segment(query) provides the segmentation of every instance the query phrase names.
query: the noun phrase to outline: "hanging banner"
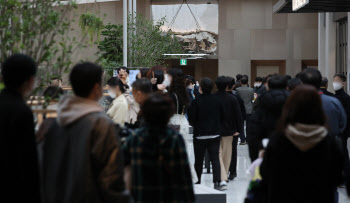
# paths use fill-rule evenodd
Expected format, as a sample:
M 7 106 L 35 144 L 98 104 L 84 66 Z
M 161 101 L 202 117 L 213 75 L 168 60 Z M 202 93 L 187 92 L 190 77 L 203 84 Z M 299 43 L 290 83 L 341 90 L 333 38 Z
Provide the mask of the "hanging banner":
M 130 85 L 134 84 L 132 83 L 136 81 L 136 77 L 140 71 L 138 70 L 129 70 L 129 85 Z
M 309 0 L 293 0 L 293 11 L 296 11 L 303 7 L 309 3 Z

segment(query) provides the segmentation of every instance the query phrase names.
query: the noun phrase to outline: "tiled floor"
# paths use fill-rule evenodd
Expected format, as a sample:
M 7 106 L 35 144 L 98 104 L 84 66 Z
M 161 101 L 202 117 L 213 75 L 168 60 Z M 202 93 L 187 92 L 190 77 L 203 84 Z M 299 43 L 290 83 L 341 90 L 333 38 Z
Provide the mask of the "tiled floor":
M 226 190 L 227 198 L 227 203 L 243 203 L 245 198 L 248 185 L 250 180 L 249 179 L 246 173 L 246 171 L 250 164 L 250 161 L 248 153 L 248 146 L 246 145 L 244 146 L 238 146 L 238 165 L 237 173 L 238 171 L 238 176 L 235 180 L 228 183 L 227 192 Z M 207 186 L 209 187 L 213 187 L 212 178 L 212 174 L 203 174 L 202 177 L 202 184 Z M 345 189 L 339 189 L 339 203 L 350 203 L 350 201 L 346 196 L 346 194 Z M 347 146 L 350 146 L 350 142 L 349 145 Z

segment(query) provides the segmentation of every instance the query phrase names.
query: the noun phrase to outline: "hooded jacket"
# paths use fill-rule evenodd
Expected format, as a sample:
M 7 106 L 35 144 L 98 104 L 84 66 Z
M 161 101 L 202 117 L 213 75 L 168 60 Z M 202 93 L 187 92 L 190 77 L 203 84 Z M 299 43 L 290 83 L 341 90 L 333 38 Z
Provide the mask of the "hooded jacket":
M 45 139 L 43 147 L 43 161 L 42 166 L 43 188 L 43 202 L 48 203 L 67 203 L 92 202 L 96 203 L 103 202 L 117 202 L 125 197 L 121 194 L 124 190 L 122 157 L 121 155 L 119 137 L 117 136 L 118 130 L 110 119 L 104 114 L 102 109 L 97 102 L 88 99 L 67 95 L 60 100 L 57 111 L 58 115 L 57 119 L 45 135 Z
M 328 135 L 328 131 L 325 127 L 299 124 L 289 125 L 285 131 L 275 133 L 270 137 L 270 141 L 265 152 L 262 164 L 260 170 L 263 181 L 266 191 L 264 192 L 265 198 L 265 202 L 272 203 L 280 203 L 311 202 L 334 203 L 336 193 L 337 185 L 342 181 L 343 155 L 341 144 L 337 137 Z

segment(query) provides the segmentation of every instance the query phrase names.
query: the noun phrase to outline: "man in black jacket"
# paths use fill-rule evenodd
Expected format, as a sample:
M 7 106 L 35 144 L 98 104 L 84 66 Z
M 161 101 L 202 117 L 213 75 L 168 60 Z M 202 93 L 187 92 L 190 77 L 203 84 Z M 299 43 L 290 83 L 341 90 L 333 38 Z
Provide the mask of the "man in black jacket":
M 346 88 L 346 83 L 347 79 L 345 75 L 341 74 L 337 74 L 334 76 L 334 80 L 333 84 L 335 91 L 335 96 L 341 103 L 344 108 L 345 111 L 347 116 L 347 123 L 346 127 L 344 131 L 341 135 L 341 138 L 344 150 L 345 160 L 345 167 L 344 171 L 346 176 L 350 176 L 350 169 L 349 154 L 347 146 L 347 141 L 350 135 L 350 96 L 345 92 L 344 88 Z M 348 184 L 350 188 L 350 181 Z M 348 190 L 350 189 L 349 187 Z
M 214 189 L 221 190 L 219 183 L 221 183 L 219 154 L 221 129 L 221 125 L 223 121 L 223 114 L 224 110 L 218 97 L 212 94 L 211 94 L 214 84 L 212 80 L 208 78 L 203 78 L 200 83 L 200 87 L 199 91 L 203 93 L 194 100 L 189 108 L 188 113 L 189 123 L 193 126 L 194 130 L 194 142 L 195 168 L 198 178 L 200 184 L 201 180 L 201 176 L 203 169 L 203 164 L 204 156 L 207 149 L 208 151 L 213 170 L 213 175 Z
M 232 144 L 234 136 L 238 136 L 241 131 L 242 133 L 243 127 L 243 121 L 240 108 L 239 103 L 235 96 L 227 92 L 226 91 L 230 78 L 221 76 L 216 79 L 216 84 L 218 91 L 215 95 L 219 98 L 223 109 L 225 109 L 222 122 L 221 129 L 222 130 L 221 135 L 220 150 L 219 154 L 221 170 L 221 181 L 220 185 L 222 188 L 227 186 L 228 174 L 231 162 L 232 152 Z
M 229 175 L 228 179 L 230 180 L 234 180 L 235 177 L 237 177 L 237 148 L 238 140 L 239 136 L 233 136 L 232 147 L 232 152 L 231 161 L 229 169 Z M 246 119 L 246 113 L 245 109 L 244 102 L 240 97 L 237 92 L 233 91 L 234 85 L 235 85 L 235 81 L 234 78 L 228 77 L 227 78 L 227 85 L 226 92 L 229 94 L 233 95 L 237 100 L 238 101 L 243 121 Z M 244 124 L 243 122 L 242 125 L 242 129 L 241 131 L 245 130 L 244 129 Z
M 286 89 L 287 85 L 287 81 L 285 77 L 280 75 L 275 75 L 268 80 L 268 84 L 269 90 L 258 98 L 255 103 L 252 117 L 252 121 L 247 127 L 247 139 L 249 147 L 249 154 L 252 162 L 258 158 L 261 141 L 265 138 L 269 138 L 270 134 L 275 130 L 278 119 L 279 120 L 283 106 L 289 95 L 289 93 Z
M 33 115 L 31 109 L 27 106 L 24 98 L 28 97 L 31 92 L 34 85 L 34 80 L 37 69 L 37 65 L 32 58 L 21 54 L 14 54 L 3 62 L 1 72 L 5 86 L 5 88 L 0 94 L 0 135 L 1 139 L 0 143 L 1 155 L 1 182 L 2 186 L 1 193 L 1 198 L 10 202 L 40 202 L 39 173 L 35 137 Z

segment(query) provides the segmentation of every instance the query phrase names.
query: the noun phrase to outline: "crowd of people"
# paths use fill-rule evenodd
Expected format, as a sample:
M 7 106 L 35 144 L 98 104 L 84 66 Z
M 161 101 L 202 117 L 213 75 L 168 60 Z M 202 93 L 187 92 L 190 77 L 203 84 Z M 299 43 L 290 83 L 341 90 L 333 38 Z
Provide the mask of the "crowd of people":
M 61 90 L 62 80 L 55 78 L 44 92 L 43 96 L 60 102 L 51 108 L 57 109 L 57 118 L 47 118 L 36 133 L 32 111 L 25 103 L 34 86 L 37 66 L 31 57 L 20 54 L 14 54 L 1 63 L 1 73 L 5 88 L 0 94 L 0 119 L 2 174 L 3 198 L 16 202 L 43 202 L 47 203 L 90 202 L 195 202 L 194 184 L 201 184 L 204 159 L 207 153 L 212 167 L 214 188 L 221 191 L 227 190 L 227 183 L 237 178 L 237 145 L 248 145 L 252 177 L 257 175 L 261 180 L 255 190 L 250 190 L 245 202 L 327 202 L 338 203 L 338 187 L 346 186 L 350 197 L 350 167 L 347 143 L 350 132 L 350 97 L 346 92 L 346 75 L 335 74 L 333 83 L 335 95 L 327 91 L 328 81 L 318 70 L 309 68 L 298 74 L 295 78 L 274 74 L 264 78 L 256 77 L 250 88 L 248 75 L 239 75 L 235 77 L 221 76 L 213 80 L 206 77 L 197 82 L 194 77 L 185 75 L 181 69 L 174 68 L 168 69 L 161 65 L 141 69 L 134 82 L 130 84 L 128 68 L 123 67 L 118 70 L 118 76 L 109 78 L 104 84 L 104 72 L 98 65 L 86 62 L 74 65 L 68 77 L 74 94 L 65 93 Z

